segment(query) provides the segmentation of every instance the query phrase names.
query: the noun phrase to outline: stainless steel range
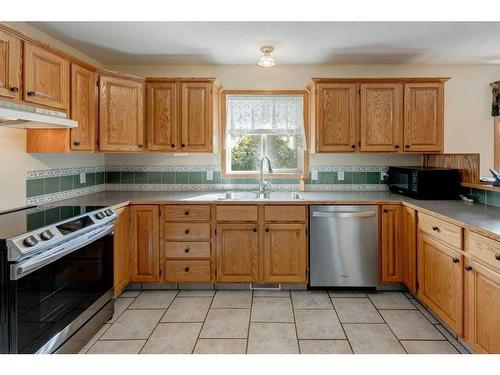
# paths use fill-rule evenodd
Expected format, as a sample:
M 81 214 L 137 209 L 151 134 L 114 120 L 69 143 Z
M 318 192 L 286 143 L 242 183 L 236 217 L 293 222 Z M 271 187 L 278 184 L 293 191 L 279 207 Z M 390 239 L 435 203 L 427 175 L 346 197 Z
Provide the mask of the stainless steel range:
M 56 206 L 24 209 L 0 215 L 0 272 L 1 278 L 0 341 L 0 353 L 76 353 L 88 340 L 113 315 L 113 242 L 114 222 L 117 216 L 112 208 L 91 206 Z

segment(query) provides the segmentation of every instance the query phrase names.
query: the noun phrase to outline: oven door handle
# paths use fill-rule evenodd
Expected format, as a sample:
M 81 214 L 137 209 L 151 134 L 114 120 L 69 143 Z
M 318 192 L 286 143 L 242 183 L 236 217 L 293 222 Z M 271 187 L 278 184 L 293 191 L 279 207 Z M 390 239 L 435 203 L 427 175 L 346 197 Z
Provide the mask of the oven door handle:
M 75 251 L 76 251 L 101 238 L 112 233 L 114 229 L 114 224 L 111 224 L 88 233 L 69 241 L 66 243 L 56 247 L 51 250 L 35 256 L 19 263 L 11 265 L 11 274 L 10 276 L 11 280 L 17 280 Z

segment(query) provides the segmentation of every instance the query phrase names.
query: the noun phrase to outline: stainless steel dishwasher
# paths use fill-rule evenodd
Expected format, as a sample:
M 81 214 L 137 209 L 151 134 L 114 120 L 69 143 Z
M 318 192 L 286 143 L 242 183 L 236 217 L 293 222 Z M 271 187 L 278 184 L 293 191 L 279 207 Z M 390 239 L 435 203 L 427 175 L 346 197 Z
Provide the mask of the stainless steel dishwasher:
M 378 207 L 373 205 L 357 206 L 339 206 L 310 206 L 310 286 L 315 287 L 376 287 L 378 283 L 379 258 Z

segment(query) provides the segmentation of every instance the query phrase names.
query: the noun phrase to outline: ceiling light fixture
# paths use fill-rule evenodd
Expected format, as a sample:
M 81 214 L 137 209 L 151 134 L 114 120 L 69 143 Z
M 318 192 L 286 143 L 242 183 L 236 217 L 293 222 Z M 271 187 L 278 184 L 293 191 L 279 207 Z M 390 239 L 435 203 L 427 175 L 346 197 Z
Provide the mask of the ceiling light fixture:
M 274 51 L 274 47 L 270 46 L 263 46 L 262 48 L 261 46 L 261 51 L 264 55 L 258 60 L 257 65 L 264 68 L 269 68 L 273 67 L 277 64 L 276 63 L 274 59 L 270 54 Z

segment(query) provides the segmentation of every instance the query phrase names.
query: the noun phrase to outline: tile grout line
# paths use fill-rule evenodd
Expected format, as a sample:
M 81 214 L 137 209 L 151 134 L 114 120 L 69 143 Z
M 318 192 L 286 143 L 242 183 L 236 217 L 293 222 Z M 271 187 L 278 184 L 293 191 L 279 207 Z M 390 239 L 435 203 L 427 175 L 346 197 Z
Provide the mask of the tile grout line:
M 343 324 L 340 319 L 340 317 L 336 309 L 331 296 L 330 295 L 327 290 L 327 296 L 330 301 L 331 304 L 336 315 L 340 325 L 345 337 L 348 344 L 353 355 L 354 354 L 355 354 L 351 343 L 350 342 L 349 338 L 346 332 Z
M 249 335 L 250 330 L 251 320 L 254 302 L 254 291 L 253 289 L 249 289 L 251 290 L 251 303 L 250 307 L 249 320 L 247 328 L 247 333 L 245 350 L 245 354 L 248 354 Z
M 303 354 L 301 353 L 300 342 L 298 336 L 298 332 L 296 319 L 295 310 L 294 306 L 292 293 L 290 291 L 290 297 L 292 309 L 292 313 L 293 317 L 295 331 L 297 343 L 298 350 L 299 354 Z
M 193 347 L 191 354 L 194 354 L 194 351 L 199 341 L 201 333 L 205 324 L 207 317 L 211 309 L 211 307 L 215 298 L 215 296 L 217 293 L 217 291 L 215 291 L 211 298 L 211 300 L 203 321 Z M 185 298 L 183 297 L 178 297 L 181 298 Z

